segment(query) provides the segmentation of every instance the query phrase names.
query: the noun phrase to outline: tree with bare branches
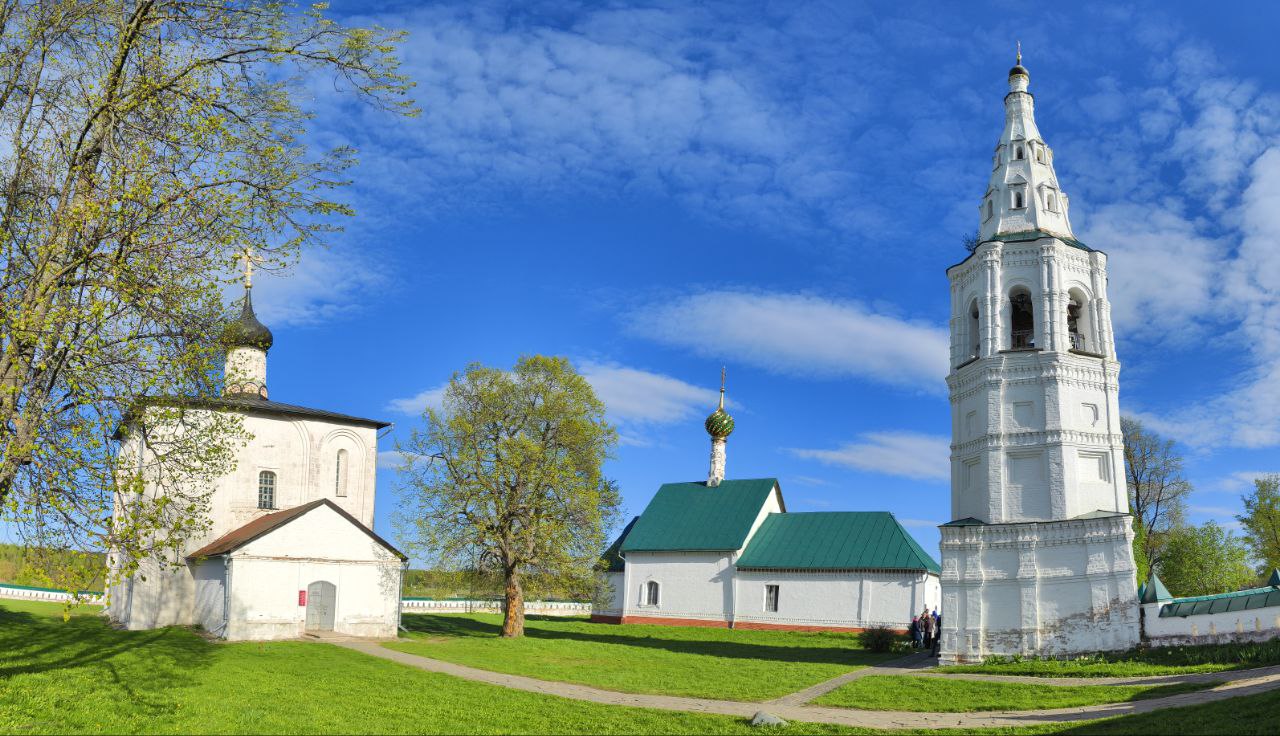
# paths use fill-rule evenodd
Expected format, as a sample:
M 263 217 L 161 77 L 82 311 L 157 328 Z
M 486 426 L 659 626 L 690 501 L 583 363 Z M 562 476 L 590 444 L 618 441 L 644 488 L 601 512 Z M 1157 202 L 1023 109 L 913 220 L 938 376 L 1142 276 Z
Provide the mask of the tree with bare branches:
M 147 469 L 118 457 L 112 437 L 125 415 L 159 396 L 208 396 L 216 392 L 220 326 L 226 317 L 221 294 L 235 257 L 247 249 L 279 268 L 293 263 L 302 247 L 319 242 L 349 210 L 331 197 L 354 158 L 347 148 L 317 153 L 303 144 L 309 115 L 300 105 L 305 83 L 317 75 L 333 76 L 336 86 L 393 112 L 413 114 L 408 81 L 397 72 L 395 49 L 402 35 L 377 28 L 347 28 L 328 18 L 324 4 L 301 9 L 269 0 L 115 0 L 0 0 L 0 368 L 0 515 L 35 548 L 120 549 L 136 558 L 162 554 L 199 528 L 210 479 L 226 470 L 240 436 L 232 417 L 186 416 L 179 405 L 164 410 L 187 431 L 158 435 Z M 108 519 L 121 499 L 133 493 L 144 476 L 162 479 L 169 491 L 135 503 L 113 528 Z
M 1185 511 L 1186 499 L 1193 488 L 1183 475 L 1183 461 L 1174 443 L 1145 428 L 1140 421 L 1129 417 L 1122 417 L 1121 426 L 1124 442 L 1124 457 L 1130 507 L 1134 517 L 1137 535 L 1135 554 L 1139 559 L 1140 572 L 1152 569 L 1159 560 L 1161 549 L 1168 533 L 1182 523 Z

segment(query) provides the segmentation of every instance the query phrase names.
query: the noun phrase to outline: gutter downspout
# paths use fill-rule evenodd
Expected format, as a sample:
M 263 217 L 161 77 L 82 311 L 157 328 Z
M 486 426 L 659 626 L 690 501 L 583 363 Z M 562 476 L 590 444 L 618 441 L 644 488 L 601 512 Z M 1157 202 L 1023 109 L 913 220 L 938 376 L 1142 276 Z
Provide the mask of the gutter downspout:
M 231 593 L 232 579 L 232 558 L 229 554 L 224 553 L 223 557 L 224 561 L 224 591 L 223 620 L 222 625 L 217 635 L 221 638 L 226 638 L 226 633 L 229 626 L 230 616 Z
M 738 580 L 736 564 L 737 553 L 731 552 L 729 556 L 729 571 L 731 575 L 730 581 L 731 589 L 731 596 L 730 605 L 728 613 L 728 627 L 731 629 L 735 628 L 736 620 L 736 607 L 738 588 Z
M 397 601 L 397 613 L 396 630 L 409 631 L 402 625 L 403 608 L 403 584 L 404 572 L 408 565 L 408 561 L 404 560 L 401 564 L 398 570 Z

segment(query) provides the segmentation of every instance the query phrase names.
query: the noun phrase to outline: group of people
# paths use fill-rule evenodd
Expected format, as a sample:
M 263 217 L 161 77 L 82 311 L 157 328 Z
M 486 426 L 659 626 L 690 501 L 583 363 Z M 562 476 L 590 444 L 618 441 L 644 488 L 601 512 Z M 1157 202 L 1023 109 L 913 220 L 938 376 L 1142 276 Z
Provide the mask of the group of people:
M 920 614 L 913 617 L 909 630 L 912 640 L 912 648 L 923 649 L 931 652 L 931 656 L 938 656 L 940 650 L 941 630 L 941 617 L 938 613 L 936 607 L 931 612 L 927 605 Z

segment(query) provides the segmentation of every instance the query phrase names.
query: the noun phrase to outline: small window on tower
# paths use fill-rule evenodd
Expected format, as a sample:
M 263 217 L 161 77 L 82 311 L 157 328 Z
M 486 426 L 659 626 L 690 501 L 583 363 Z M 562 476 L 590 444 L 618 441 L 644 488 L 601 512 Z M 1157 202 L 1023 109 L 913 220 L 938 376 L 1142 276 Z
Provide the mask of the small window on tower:
M 1037 147 L 1036 152 L 1036 161 L 1042 164 L 1045 163 L 1045 155 L 1043 147 Z
M 986 207 L 986 218 L 989 219 L 993 216 L 993 202 L 988 199 Z
M 1056 212 L 1057 210 L 1057 205 L 1056 196 L 1052 192 L 1048 192 L 1046 196 L 1046 206 L 1049 211 Z
M 347 449 L 340 449 L 336 455 L 336 462 L 335 495 L 339 497 L 345 497 L 347 494 L 347 483 L 349 459 L 349 455 Z
M 1020 209 L 1025 207 L 1024 194 L 1020 191 L 1013 191 L 1013 209 Z
M 1024 147 L 1020 145 L 1015 148 L 1015 160 L 1024 160 Z

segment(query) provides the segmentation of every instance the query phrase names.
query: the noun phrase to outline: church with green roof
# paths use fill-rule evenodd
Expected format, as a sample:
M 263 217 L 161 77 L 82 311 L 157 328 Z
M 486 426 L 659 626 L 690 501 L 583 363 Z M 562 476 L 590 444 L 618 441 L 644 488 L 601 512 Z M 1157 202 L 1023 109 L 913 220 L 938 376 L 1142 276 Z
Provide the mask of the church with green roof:
M 787 512 L 780 484 L 776 478 L 729 479 L 725 477 L 727 439 L 734 429 L 733 418 L 725 411 L 723 384 L 719 407 L 705 421 L 713 445 L 707 481 L 667 483 L 661 486 L 642 514 L 629 523 L 606 552 L 610 603 L 592 613 L 596 621 L 714 626 L 751 629 L 856 630 L 881 626 L 905 630 L 913 617 L 926 608 L 933 611 L 940 602 L 939 565 L 888 511 Z

